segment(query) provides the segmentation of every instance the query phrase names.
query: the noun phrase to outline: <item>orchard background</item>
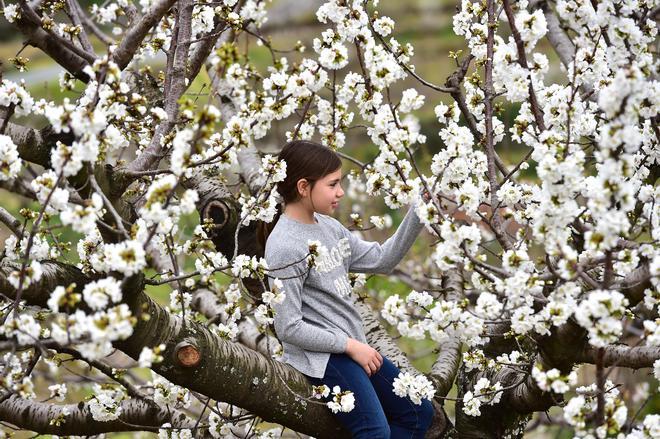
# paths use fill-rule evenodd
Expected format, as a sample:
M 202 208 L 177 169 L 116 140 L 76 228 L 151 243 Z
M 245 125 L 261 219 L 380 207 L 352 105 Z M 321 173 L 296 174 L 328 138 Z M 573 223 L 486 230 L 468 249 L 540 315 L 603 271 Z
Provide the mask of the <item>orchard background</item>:
M 288 138 L 312 138 L 338 151 L 344 160 L 346 198 L 337 218 L 365 239 L 384 241 L 401 219 L 401 208 L 413 202 L 427 227 L 406 260 L 388 275 L 352 275 L 353 293 L 372 344 L 405 371 L 394 388 L 404 395 L 433 398 L 437 414 L 428 437 L 659 437 L 660 322 L 658 318 L 659 218 L 657 3 L 633 1 L 496 1 L 449 3 L 235 1 L 205 2 L 179 1 L 106 2 L 98 5 L 68 1 L 4 2 L 0 129 L 1 242 L 0 289 L 2 295 L 0 419 L 4 433 L 29 438 L 28 431 L 61 435 L 152 433 L 167 437 L 295 437 L 294 431 L 317 437 L 336 436 L 342 430 L 299 372 L 277 361 L 281 353 L 272 328 L 272 301 L 282 300 L 287 291 L 266 291 L 267 268 L 254 238 L 256 221 L 270 221 L 278 198 L 274 187 L 286 170 L 273 159 Z M 427 204 L 420 199 L 422 188 L 436 195 Z M 310 270 L 320 251 L 310 251 Z

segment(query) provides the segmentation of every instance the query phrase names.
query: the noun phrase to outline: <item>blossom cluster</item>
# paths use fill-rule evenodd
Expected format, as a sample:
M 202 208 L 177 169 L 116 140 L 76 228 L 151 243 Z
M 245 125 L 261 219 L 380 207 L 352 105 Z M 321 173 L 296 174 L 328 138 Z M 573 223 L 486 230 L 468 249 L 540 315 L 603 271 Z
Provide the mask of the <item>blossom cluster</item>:
M 34 384 L 31 376 L 26 376 L 26 371 L 28 366 L 35 356 L 31 351 L 24 351 L 19 354 L 8 352 L 2 355 L 0 359 L 3 369 L 6 373 L 0 379 L 0 383 L 4 388 L 9 389 L 24 399 L 34 399 L 36 396 L 34 389 Z
M 84 287 L 82 295 L 74 291 L 73 285 L 67 287 L 59 286 L 54 289 L 48 301 L 48 306 L 55 315 L 46 334 L 63 346 L 73 345 L 86 359 L 93 360 L 101 358 L 111 353 L 114 349 L 112 342 L 125 339 L 132 335 L 136 319 L 132 314 L 127 304 L 120 303 L 122 295 L 119 281 L 110 277 L 91 282 Z M 28 334 L 25 329 L 33 328 L 30 337 L 37 337 L 37 326 L 40 332 L 46 331 L 39 324 L 35 325 L 25 321 L 20 333 Z M 88 314 L 80 308 L 81 297 L 92 311 Z M 33 319 L 27 314 L 21 314 L 21 319 Z
M 97 421 L 106 422 L 118 419 L 123 412 L 122 401 L 128 398 L 125 389 L 121 386 L 110 384 L 101 385 L 95 384 L 93 388 L 94 392 L 92 397 L 88 400 L 88 406 L 93 419 Z
M 620 396 L 619 390 L 615 388 L 612 382 L 607 380 L 605 384 L 606 391 L 604 395 L 605 402 L 604 409 L 604 415 L 605 419 L 603 424 L 599 426 L 593 431 L 588 425 L 588 418 L 596 409 L 597 401 L 596 394 L 597 390 L 595 384 L 588 386 L 579 387 L 576 389 L 577 395 L 568 401 L 564 409 L 564 419 L 575 428 L 576 437 L 592 437 L 595 432 L 596 437 L 606 437 L 609 432 L 615 432 L 620 430 L 627 420 L 628 409 Z
M 575 371 L 571 371 L 568 376 L 563 376 L 558 369 L 554 368 L 544 371 L 539 365 L 535 365 L 532 370 L 532 376 L 541 390 L 546 391 L 551 391 L 560 394 L 566 393 L 570 388 L 570 386 L 574 386 L 577 382 L 577 375 Z
M 328 407 L 333 413 L 342 412 L 348 412 L 352 411 L 355 407 L 355 399 L 354 395 L 352 391 L 346 390 L 342 391 L 339 386 L 334 386 L 332 390 L 332 400 L 326 403 Z
M 186 408 L 190 406 L 191 402 L 189 390 L 180 386 L 173 384 L 163 377 L 152 371 L 152 380 L 147 383 L 148 387 L 153 388 L 153 399 L 157 404 L 174 408 Z
M 463 396 L 463 412 L 470 416 L 481 416 L 481 405 L 495 405 L 500 402 L 503 393 L 502 390 L 502 386 L 500 382 L 491 383 L 488 378 L 482 377 L 477 382 L 474 387 L 473 391 L 467 391 Z
M 421 405 L 423 399 L 432 400 L 435 394 L 435 389 L 431 382 L 423 375 L 414 376 L 408 373 L 402 372 L 394 379 L 393 386 L 394 392 L 397 396 L 410 398 L 412 402 L 418 405 Z
M 553 27 L 545 10 L 524 0 L 516 1 L 508 26 L 518 32 L 494 32 L 491 84 L 485 84 L 480 71 L 488 57 L 488 33 L 503 23 L 489 24 L 486 3 L 463 0 L 453 20 L 454 33 L 463 36 L 477 67 L 452 94 L 464 97 L 453 102 L 438 102 L 401 82 L 416 74 L 412 65 L 413 47 L 394 38 L 395 20 L 369 11 L 365 2 L 330 0 L 317 9 L 316 18 L 327 27 L 312 43 L 312 54 L 295 61 L 281 56 L 262 73 L 230 41 L 216 46 L 209 58 L 207 68 L 224 103 L 221 108 L 206 103 L 201 109 L 184 97 L 177 111 L 156 105 L 146 89 L 134 86 L 133 76 L 139 63 L 173 48 L 176 14 L 167 14 L 154 25 L 125 70 L 113 61 L 115 46 L 82 71 L 87 78 L 77 99 L 35 100 L 21 83 L 4 80 L 0 83 L 0 105 L 19 117 L 29 115 L 42 119 L 62 140 L 52 143 L 44 171 L 34 172 L 20 157 L 26 146 L 6 134 L 0 135 L 0 182 L 22 184 L 40 206 L 22 213 L 26 220 L 21 236 L 11 236 L 4 242 L 9 286 L 24 291 L 49 274 L 51 260 L 63 261 L 68 245 L 52 232 L 62 225 L 83 236 L 76 243 L 80 270 L 91 279 L 86 285 L 59 285 L 50 293 L 48 320 L 23 308 L 0 325 L 0 334 L 26 346 L 46 338 L 78 349 L 86 359 L 98 359 L 112 352 L 112 342 L 131 336 L 136 319 L 122 301 L 124 280 L 156 267 L 160 282 L 181 281 L 169 291 L 171 313 L 191 317 L 194 290 L 203 287 L 219 298 L 220 319 L 209 326 L 215 334 L 234 341 L 242 314 L 252 313 L 261 331 L 273 323 L 273 304 L 283 303 L 287 293 L 278 279 L 256 305 L 240 300 L 244 278 L 263 279 L 268 267 L 262 258 L 239 254 L 231 258 L 215 248 L 209 224 L 197 224 L 189 239 L 184 224 L 198 207 L 209 179 L 224 185 L 226 174 L 239 165 L 239 154 L 267 136 L 273 125 L 304 113 L 284 138 L 317 139 L 334 151 L 346 147 L 348 130 L 361 125 L 378 152 L 360 175 L 350 174 L 347 194 L 358 203 L 380 195 L 390 209 L 411 204 L 421 222 L 438 236 L 428 260 L 439 272 L 462 271 L 465 298 L 442 298 L 431 291 L 411 291 L 405 299 L 396 294 L 387 299 L 380 314 L 404 336 L 441 342 L 453 336 L 470 348 L 462 357 L 466 372 L 522 366 L 542 391 L 564 394 L 575 384 L 575 375 L 533 366 L 528 352 L 513 350 L 493 358 L 477 348 L 487 341 L 488 324 L 507 322 L 515 339 L 549 335 L 572 319 L 583 328 L 592 347 L 605 348 L 622 340 L 636 301 L 625 288 L 641 267 L 648 269 L 651 286 L 643 291 L 643 303 L 652 311 L 660 304 L 660 191 L 651 177 L 660 162 L 657 133 L 660 86 L 653 44 L 657 36 L 656 22 L 636 10 L 657 7 L 653 2 L 558 0 L 554 6 L 562 29 L 570 34 L 575 54 L 560 67 L 567 81 L 552 80 L 549 60 L 538 43 Z M 191 51 L 198 50 L 220 22 L 237 32 L 258 29 L 267 21 L 264 1 L 222 1 L 192 5 Z M 236 193 L 242 228 L 254 221 L 272 222 L 280 199 L 275 186 L 286 177 L 286 164 L 265 153 L 250 185 L 260 190 Z M 92 18 L 121 38 L 128 30 L 126 17 L 148 13 L 155 2 L 116 0 L 91 7 Z M 439 148 L 432 156 L 429 176 L 416 169 L 413 153 L 428 141 L 415 112 L 433 104 Z M 122 194 L 104 193 L 107 166 L 120 175 L 129 160 L 147 158 L 158 145 L 160 165 L 124 178 L 135 178 Z M 578 436 L 590 435 L 585 420 L 596 404 L 593 386 L 579 389 L 563 410 Z M 479 417 L 482 405 L 499 403 L 502 386 L 483 377 L 463 397 L 463 412 Z M 117 419 L 125 395 L 120 388 L 98 388 L 89 404 L 95 420 Z M 34 397 L 31 380 L 16 372 L 28 362 L 22 357 L 4 357 L 3 386 L 25 397 Z M 189 393 L 156 375 L 151 384 L 157 404 L 189 407 Z M 433 396 L 430 382 L 404 374 L 395 380 L 394 391 L 415 401 Z M 606 423 L 616 434 L 626 421 L 626 410 L 614 388 L 606 393 Z M 66 39 L 74 38 L 83 27 L 56 22 L 55 8 L 39 8 L 43 25 Z M 512 170 L 496 153 L 510 139 L 527 147 L 529 155 Z M 353 409 L 354 396 L 335 387 L 329 407 L 335 412 Z M 329 251 L 318 241 L 310 241 L 307 264 L 321 269 Z M 500 113 L 487 114 L 487 95 L 495 96 L 493 104 L 516 108 L 511 127 Z M 630 437 L 657 436 L 659 418 L 649 415 Z M 138 363 L 146 368 L 162 360 L 163 346 L 143 349 Z M 649 347 L 660 344 L 658 321 L 645 320 L 643 337 Z M 214 413 L 208 417 L 214 438 L 229 434 L 230 425 Z M 192 431 L 165 425 L 159 437 L 190 437 Z M 21 7 L 8 3 L 2 12 L 11 24 L 21 19 Z M 73 92 L 80 83 L 68 72 L 58 80 L 63 91 Z M 442 203 L 423 201 L 419 194 L 431 184 Z M 376 228 L 390 227 L 391 217 L 370 216 Z M 360 60 L 360 71 L 347 71 L 354 48 Z M 220 288 L 220 273 L 238 281 Z M 52 387 L 52 398 L 62 399 L 66 388 Z M 535 179 L 523 181 L 520 173 L 534 170 Z M 157 78 L 158 92 L 166 92 L 167 81 Z M 654 376 L 660 380 L 660 360 L 654 362 Z M 194 272 L 180 262 L 193 258 Z
M 402 335 L 417 339 L 424 339 L 427 333 L 434 341 L 440 343 L 450 337 L 457 337 L 463 342 L 470 346 L 475 346 L 483 343 L 485 339 L 481 337 L 484 331 L 484 321 L 465 309 L 465 304 L 444 300 L 436 301 L 426 292 L 419 293 L 413 290 L 409 295 L 405 303 L 397 293 L 387 298 L 381 311 L 381 316 L 389 323 L 395 326 Z M 411 318 L 415 313 L 417 322 L 412 323 Z

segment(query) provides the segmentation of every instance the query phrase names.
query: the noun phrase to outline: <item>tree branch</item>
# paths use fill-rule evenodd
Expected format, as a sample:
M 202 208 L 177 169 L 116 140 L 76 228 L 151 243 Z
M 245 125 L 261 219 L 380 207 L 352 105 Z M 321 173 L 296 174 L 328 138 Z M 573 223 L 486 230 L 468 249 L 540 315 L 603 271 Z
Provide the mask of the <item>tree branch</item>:
M 604 348 L 603 367 L 610 367 L 615 366 L 636 369 L 653 367 L 653 363 L 660 358 L 660 346 L 640 346 L 632 347 L 624 345 L 616 345 Z M 598 349 L 590 346 L 580 352 L 579 362 L 595 364 L 597 359 Z
M 23 14 L 16 22 L 16 26 L 20 32 L 24 34 L 27 38 L 27 43 L 40 49 L 75 77 L 85 83 L 89 81 L 89 77 L 82 71 L 89 63 L 88 61 L 62 43 L 63 40 L 58 36 L 47 32 L 27 18 Z
M 79 13 L 79 6 L 77 0 L 67 0 L 68 11 L 70 15 L 72 23 L 76 26 L 79 26 L 81 30 L 78 37 L 80 42 L 82 46 L 85 51 L 91 54 L 95 53 L 91 43 L 87 34 L 84 27 L 83 27 Z
M 461 113 L 465 119 L 471 132 L 476 139 L 481 138 L 482 136 L 477 127 L 477 122 L 474 116 L 470 111 L 467 105 L 465 98 L 461 89 L 461 84 L 469 68 L 470 62 L 475 57 L 471 54 L 465 57 L 458 69 L 447 78 L 445 85 L 447 88 L 451 89 L 450 94 L 457 104 Z M 508 175 L 508 170 L 499 156 L 496 151 L 494 154 L 495 159 L 495 163 L 502 175 Z
M 178 113 L 178 100 L 187 88 L 186 81 L 187 61 L 190 44 L 192 6 L 192 0 L 180 0 L 177 22 L 178 31 L 176 42 L 174 38 L 170 44 L 176 44 L 173 63 L 171 71 L 166 72 L 169 86 L 165 91 L 165 103 L 164 108 L 167 114 L 167 120 L 161 122 L 158 126 L 149 145 L 128 167 L 129 172 L 143 171 L 150 169 L 162 159 L 163 146 L 161 142 L 162 137 L 167 135 L 175 126 Z
M 6 400 L 0 403 L 0 420 L 10 423 L 21 429 L 33 431 L 43 434 L 68 435 L 77 435 L 84 436 L 104 433 L 126 431 L 158 431 L 158 427 L 167 422 L 182 428 L 190 428 L 194 426 L 180 413 L 178 418 L 171 419 L 167 409 L 156 408 L 144 401 L 131 399 L 126 400 L 121 403 L 122 413 L 116 421 L 97 421 L 93 419 L 88 403 L 83 402 L 76 404 L 58 405 L 23 399 L 16 395 L 12 395 Z M 63 409 L 67 409 L 69 413 L 61 425 L 51 425 L 49 421 L 61 415 Z
M 20 231 L 21 223 L 15 217 L 2 207 L 0 207 L 0 221 L 8 227 L 16 236 L 20 236 L 21 230 Z
M 123 296 L 137 320 L 132 336 L 124 340 L 115 342 L 115 347 L 137 360 L 143 348 L 165 344 L 164 361 L 152 367 L 154 371 L 174 383 L 215 399 L 239 406 L 269 422 L 275 422 L 300 432 L 322 438 L 332 438 L 346 432 L 323 403 L 306 402 L 302 399 L 311 396 L 312 388 L 306 377 L 290 366 L 273 360 L 238 344 L 226 341 L 209 330 L 205 325 L 170 314 L 165 308 L 155 302 L 143 291 L 144 279 L 141 274 L 125 279 Z M 91 280 L 75 267 L 57 263 L 44 263 L 44 274 L 41 281 L 23 292 L 23 298 L 31 305 L 44 306 L 53 288 L 49 288 L 44 284 L 67 285 L 73 277 L 81 287 Z M 193 344 L 203 357 L 197 367 L 183 367 L 175 361 L 175 346 L 184 341 Z M 11 298 L 17 291 L 0 275 L 0 290 L 6 291 Z
M 218 40 L 224 32 L 222 31 L 227 31 L 227 25 L 225 21 L 217 18 L 218 22 L 214 28 L 204 37 L 190 56 L 189 67 L 187 77 L 189 83 L 192 83 L 195 78 L 198 74 Z
M 141 17 L 137 23 L 131 25 L 128 31 L 113 53 L 112 57 L 122 71 L 127 66 L 140 46 L 147 34 L 162 18 L 177 0 L 161 0 L 153 3 L 150 9 Z
M 631 306 L 634 306 L 644 298 L 644 291 L 648 288 L 652 287 L 648 261 L 646 261 L 633 271 L 626 276 L 621 282 L 613 285 L 614 289 L 618 290 L 628 298 Z
M 461 343 L 458 337 L 452 336 L 443 341 L 439 347 L 441 351 L 431 369 L 431 375 L 434 380 L 437 387 L 437 391 L 436 395 L 444 397 L 449 393 L 457 374 L 461 361 Z M 462 270 L 457 270 L 446 273 L 446 275 L 443 279 L 443 288 L 447 290 L 447 300 L 458 300 L 463 294 L 463 281 Z
M 529 73 L 529 68 L 527 63 L 527 59 L 524 48 L 524 44 L 515 23 L 515 18 L 510 4 L 508 0 L 503 0 L 503 5 L 512 33 L 516 46 L 518 57 L 518 63 Z M 541 131 L 546 131 L 542 111 L 538 102 L 531 77 L 530 76 L 528 84 L 528 90 L 531 108 L 537 125 Z
M 70 144 L 74 139 L 72 133 L 56 133 L 50 125 L 42 129 L 36 129 L 9 122 L 7 125 L 5 134 L 10 137 L 16 146 L 20 157 L 23 159 L 46 168 L 50 168 L 50 163 L 51 149 L 58 140 L 66 144 Z M 6 123 L 3 119 L 1 123 Z

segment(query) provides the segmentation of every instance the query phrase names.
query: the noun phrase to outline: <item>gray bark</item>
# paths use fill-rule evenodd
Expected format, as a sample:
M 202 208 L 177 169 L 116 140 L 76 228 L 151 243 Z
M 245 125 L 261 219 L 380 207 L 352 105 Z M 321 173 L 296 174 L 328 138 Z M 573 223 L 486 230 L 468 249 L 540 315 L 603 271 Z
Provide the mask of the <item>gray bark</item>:
M 23 399 L 16 395 L 12 395 L 0 404 L 0 420 L 7 422 L 21 429 L 34 431 L 42 434 L 69 435 L 95 435 L 103 433 L 126 431 L 157 431 L 159 426 L 170 421 L 174 427 L 191 428 L 195 425 L 183 417 L 172 419 L 166 409 L 159 409 L 144 401 L 129 399 L 121 402 L 122 413 L 116 421 L 97 421 L 93 419 L 91 412 L 87 403 L 58 405 Z M 50 420 L 59 417 L 64 407 L 69 411 L 69 415 L 65 416 L 64 421 L 61 425 L 50 424 Z
M 127 66 L 140 46 L 147 34 L 162 18 L 177 0 L 160 0 L 151 5 L 151 7 L 137 22 L 132 24 L 128 31 L 113 53 L 113 58 L 121 70 Z

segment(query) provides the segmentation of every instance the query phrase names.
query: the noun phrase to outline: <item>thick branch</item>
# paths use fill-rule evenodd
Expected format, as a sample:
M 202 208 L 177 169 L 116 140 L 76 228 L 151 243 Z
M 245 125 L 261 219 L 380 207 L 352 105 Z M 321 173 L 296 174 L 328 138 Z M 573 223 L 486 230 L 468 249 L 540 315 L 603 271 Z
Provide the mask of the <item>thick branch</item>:
M 19 428 L 43 434 L 68 435 L 95 435 L 101 433 L 127 431 L 156 431 L 163 423 L 170 422 L 175 426 L 191 428 L 193 424 L 184 417 L 171 419 L 167 410 L 156 408 L 144 401 L 131 399 L 123 401 L 121 405 L 122 413 L 118 420 L 105 422 L 93 420 L 88 403 L 61 405 L 50 404 L 21 398 L 16 395 L 13 395 L 0 404 L 0 420 L 10 423 Z M 60 426 L 50 424 L 50 420 L 58 418 L 65 407 L 69 412 Z
M 80 11 L 79 6 L 77 0 L 67 0 L 68 7 L 70 16 L 73 24 L 80 27 L 80 33 L 78 38 L 84 50 L 89 53 L 94 54 L 94 49 L 84 28 L 82 24 L 79 12 Z
M 54 261 L 41 261 L 43 273 L 41 279 L 22 291 L 21 299 L 26 301 L 31 305 L 46 307 L 50 294 L 57 286 L 62 285 L 67 286 L 74 282 L 79 288 L 89 282 L 89 278 L 74 266 Z M 15 290 L 7 280 L 7 276 L 13 271 L 18 269 L 19 267 L 5 261 L 0 262 L 0 292 L 8 295 L 11 297 Z
M 150 30 L 157 24 L 170 8 L 177 0 L 161 0 L 152 4 L 151 8 L 140 18 L 138 22 L 132 25 L 118 46 L 113 53 L 113 59 L 122 70 L 127 66 L 132 59 L 135 53 L 139 48 L 142 42 Z
M 17 147 L 19 155 L 23 159 L 46 168 L 50 168 L 50 161 L 51 149 L 58 140 L 69 145 L 73 140 L 73 136 L 69 133 L 57 133 L 52 129 L 50 125 L 42 129 L 36 129 L 9 122 L 7 125 L 5 134 L 9 136 Z M 5 123 L 2 119 L 0 123 Z
M 452 336 L 443 341 L 439 347 L 441 350 L 431 370 L 431 375 L 434 380 L 437 387 L 437 396 L 446 396 L 451 388 L 456 377 L 461 360 L 461 343 L 458 337 Z M 463 294 L 463 283 L 462 274 L 460 270 L 448 272 L 443 280 L 443 287 L 448 291 L 447 300 L 458 300 Z
M 237 152 L 237 159 L 240 165 L 240 172 L 243 179 L 246 183 L 251 193 L 256 193 L 259 189 L 258 182 L 260 177 L 261 157 L 255 146 L 250 146 L 245 148 L 240 148 Z
M 176 25 L 178 30 L 176 34 L 176 40 L 172 39 L 171 44 L 175 45 L 174 57 L 171 70 L 166 73 L 169 86 L 165 91 L 165 101 L 164 108 L 167 114 L 167 119 L 159 124 L 148 147 L 128 167 L 129 172 L 136 172 L 150 169 L 159 162 L 163 155 L 163 145 L 161 141 L 175 126 L 178 115 L 178 100 L 187 88 L 186 81 L 187 61 L 190 44 L 191 28 L 192 0 L 181 0 Z
M 355 301 L 356 308 L 361 316 L 365 332 L 369 345 L 388 358 L 403 372 L 408 372 L 414 374 L 419 373 L 410 362 L 406 356 L 396 344 L 380 322 L 377 315 L 370 306 L 362 301 Z
M 21 223 L 10 213 L 2 207 L 0 207 L 0 221 L 8 227 L 16 236 L 20 236 L 20 231 Z
M 652 287 L 648 261 L 645 262 L 636 269 L 627 275 L 619 284 L 615 284 L 613 288 L 621 291 L 628 299 L 631 305 L 634 306 L 644 298 L 644 291 L 648 288 Z
M 537 411 L 542 411 L 547 410 L 557 403 L 553 398 L 551 392 L 545 392 L 540 389 L 531 375 L 527 375 L 520 384 L 505 394 L 509 405 L 517 412 L 521 414 L 528 414 Z M 510 369 L 505 370 L 518 380 L 522 376 L 519 372 L 515 372 Z
M 654 362 L 660 358 L 660 346 L 642 346 L 632 347 L 624 345 L 607 346 L 604 351 L 603 366 L 608 367 L 616 366 L 636 369 L 652 367 Z M 595 364 L 596 362 L 598 349 L 589 346 L 581 352 L 580 362 Z
M 170 314 L 167 310 L 152 300 L 143 290 L 143 275 L 136 275 L 125 280 L 123 296 L 137 320 L 132 336 L 125 340 L 116 342 L 116 347 L 135 359 L 139 358 L 142 348 L 165 344 L 164 361 L 153 367 L 154 371 L 174 383 L 214 399 L 239 406 L 269 422 L 275 422 L 300 432 L 322 438 L 333 438 L 345 432 L 325 405 L 307 402 L 302 399 L 311 396 L 311 386 L 306 377 L 290 366 L 270 359 L 238 344 L 226 341 L 213 333 L 203 324 L 186 320 L 185 324 L 181 317 Z M 51 263 L 45 277 L 56 284 L 66 284 L 73 277 L 77 277 L 80 286 L 90 280 L 75 267 Z M 197 367 L 185 368 L 177 365 L 173 357 L 175 346 L 182 342 L 193 343 L 202 355 L 201 363 Z M 29 304 L 43 306 L 53 288 L 29 288 L 22 296 Z M 16 292 L 1 275 L 0 288 L 12 297 Z M 54 268 L 60 265 L 62 270 L 61 277 Z
M 239 330 L 237 338 L 238 342 L 247 347 L 268 357 L 273 353 L 275 347 L 279 345 L 279 341 L 273 336 L 259 332 L 256 324 L 250 319 L 246 318 L 237 323 Z M 200 289 L 195 292 L 191 305 L 194 309 L 201 313 L 209 319 L 221 323 L 226 323 L 226 313 L 223 313 L 221 305 L 216 295 L 212 292 L 206 289 Z
M 541 7 L 545 16 L 548 30 L 546 36 L 558 55 L 563 65 L 567 68 L 574 58 L 575 52 L 575 47 L 562 28 L 558 18 L 553 11 L 552 11 L 548 2 L 545 1 L 541 3 Z

